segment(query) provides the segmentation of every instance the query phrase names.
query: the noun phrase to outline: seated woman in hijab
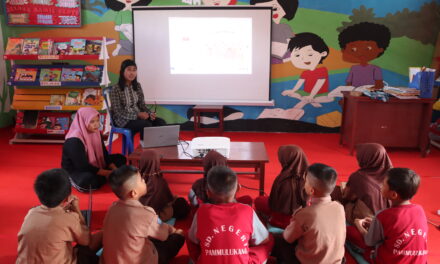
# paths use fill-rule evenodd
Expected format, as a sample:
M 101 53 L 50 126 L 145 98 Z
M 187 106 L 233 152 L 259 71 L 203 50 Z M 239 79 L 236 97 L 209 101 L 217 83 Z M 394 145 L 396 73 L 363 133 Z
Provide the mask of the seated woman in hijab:
M 381 189 L 383 180 L 387 171 L 392 168 L 392 163 L 385 149 L 382 145 L 375 143 L 366 143 L 357 145 L 356 150 L 356 154 L 358 162 L 360 168 L 349 177 L 346 187 L 343 191 L 343 202 L 348 223 L 352 224 L 356 218 L 362 219 L 366 217 L 373 217 L 378 211 L 389 207 L 388 201 L 382 196 Z
M 210 169 L 215 166 L 227 166 L 227 159 L 217 151 L 211 150 L 203 159 L 204 177 L 195 181 L 193 184 L 188 196 L 191 205 L 196 208 L 202 203 L 209 203 L 207 192 L 207 183 L 206 181 L 207 175 Z M 247 195 L 236 198 L 237 202 L 250 205 L 252 206 L 253 201 L 251 197 Z
M 63 147 L 61 164 L 62 168 L 69 172 L 72 185 L 79 191 L 84 192 L 90 189 L 94 190 L 99 188 L 106 183 L 108 175 L 116 168 L 126 164 L 126 158 L 120 154 L 113 154 L 109 155 L 104 144 L 99 130 L 100 126 L 99 116 L 99 112 L 93 108 L 89 107 L 83 107 L 78 110 L 66 136 Z
M 141 176 L 145 179 L 147 186 L 147 194 L 140 198 L 140 202 L 145 205 L 152 207 L 163 222 L 168 222 L 171 218 L 182 219 L 188 215 L 190 209 L 188 202 L 183 198 L 179 198 L 173 195 L 166 180 L 164 179 L 160 169 L 160 157 L 154 150 L 144 150 L 141 156 L 140 163 L 140 170 Z
M 306 156 L 302 149 L 298 146 L 294 145 L 285 145 L 278 148 L 278 158 L 282 168 L 281 172 L 275 179 L 269 197 L 265 196 L 260 196 L 255 199 L 255 205 L 257 213 L 258 213 L 268 220 L 271 225 L 279 228 L 285 229 L 290 222 L 290 219 L 293 213 L 298 209 L 306 206 L 307 196 L 304 191 L 305 178 L 307 173 L 308 163 Z

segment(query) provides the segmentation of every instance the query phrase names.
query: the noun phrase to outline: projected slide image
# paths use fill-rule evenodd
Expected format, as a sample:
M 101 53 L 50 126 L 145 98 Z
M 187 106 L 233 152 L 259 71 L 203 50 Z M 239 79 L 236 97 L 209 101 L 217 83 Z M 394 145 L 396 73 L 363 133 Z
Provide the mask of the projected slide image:
M 252 74 L 252 18 L 216 17 L 169 17 L 169 24 L 170 58 L 170 74 Z

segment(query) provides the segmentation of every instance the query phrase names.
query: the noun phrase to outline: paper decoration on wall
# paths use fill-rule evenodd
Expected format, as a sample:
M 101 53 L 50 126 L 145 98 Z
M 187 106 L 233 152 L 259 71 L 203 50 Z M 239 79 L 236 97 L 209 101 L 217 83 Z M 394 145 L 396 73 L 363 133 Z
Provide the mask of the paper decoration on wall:
M 46 26 L 69 27 L 81 27 L 81 0 L 6 0 L 5 8 L 7 24 L 10 26 Z

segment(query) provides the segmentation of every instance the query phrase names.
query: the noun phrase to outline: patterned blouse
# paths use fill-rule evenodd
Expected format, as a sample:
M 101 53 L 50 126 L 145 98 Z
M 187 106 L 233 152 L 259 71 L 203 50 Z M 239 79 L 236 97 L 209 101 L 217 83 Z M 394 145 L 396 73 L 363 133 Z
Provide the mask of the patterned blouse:
M 136 120 L 139 112 L 150 112 L 145 103 L 144 96 L 141 85 L 139 83 L 137 91 L 133 90 L 133 86 L 125 86 L 124 90 L 120 89 L 118 84 L 113 86 L 110 92 L 110 97 L 112 116 L 114 123 L 119 127 L 125 127 L 130 120 Z

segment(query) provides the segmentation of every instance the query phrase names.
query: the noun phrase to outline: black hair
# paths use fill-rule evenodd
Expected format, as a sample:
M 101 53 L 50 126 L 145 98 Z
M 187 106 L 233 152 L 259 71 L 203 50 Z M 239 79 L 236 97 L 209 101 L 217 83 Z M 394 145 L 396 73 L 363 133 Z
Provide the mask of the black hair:
M 407 168 L 391 168 L 387 173 L 387 183 L 390 190 L 395 191 L 399 195 L 402 200 L 410 200 L 417 192 L 420 182 L 420 178 L 418 174 L 412 170 Z
M 124 165 L 112 171 L 109 176 L 109 186 L 110 184 L 112 190 L 116 195 L 118 198 L 123 199 L 123 192 L 122 194 L 123 189 L 122 187 L 124 184 L 126 182 L 139 173 L 139 171 L 136 167 L 129 165 Z
M 63 169 L 51 169 L 45 171 L 38 175 L 35 181 L 34 185 L 34 189 L 41 203 L 49 208 L 53 208 L 61 204 L 71 193 L 71 185 L 68 172 Z
M 89 99 L 90 98 L 94 100 L 96 100 L 96 96 L 92 94 L 88 94 L 90 95 L 87 95 L 85 99 Z
M 105 0 L 105 5 L 109 8 L 115 11 L 120 11 L 124 9 L 126 5 L 116 0 Z M 133 6 L 146 6 L 150 4 L 152 0 L 140 0 L 140 1 L 132 5 Z
M 339 45 L 344 50 L 347 44 L 356 41 L 372 41 L 376 42 L 377 46 L 385 51 L 389 44 L 390 43 L 391 35 L 389 28 L 384 25 L 368 22 L 363 22 L 353 25 L 347 27 L 341 31 L 338 37 Z M 382 52 L 377 56 L 379 57 L 385 52 Z
M 236 173 L 228 167 L 224 166 L 213 166 L 209 171 L 207 177 L 207 184 L 209 189 L 214 193 L 220 195 L 227 195 L 236 188 L 237 178 Z
M 336 184 L 337 174 L 335 170 L 331 167 L 327 165 L 319 163 L 315 163 L 311 165 L 310 165 L 307 170 L 313 177 L 319 181 L 319 186 L 317 186 L 319 190 L 324 192 L 327 193 L 331 193 L 333 190 Z
M 313 49 L 314 50 L 321 53 L 323 52 L 327 52 L 327 55 L 322 57 L 319 63 L 321 64 L 325 58 L 329 55 L 329 48 L 326 44 L 322 38 L 315 34 L 314 33 L 304 32 L 305 33 L 300 33 L 291 38 L 288 45 L 288 49 L 292 52 L 295 49 L 300 49 L 306 46 L 311 45 Z
M 121 64 L 120 73 L 118 83 L 119 88 L 124 91 L 126 83 L 124 82 L 126 81 L 124 75 L 125 69 L 130 66 L 135 66 L 137 69 L 137 66 L 134 60 L 129 59 L 125 59 Z M 137 90 L 139 86 L 138 87 L 137 76 L 132 82 L 132 86 L 133 90 Z
M 285 14 L 283 18 L 285 18 L 290 21 L 291 20 L 293 19 L 295 15 L 298 8 L 298 0 L 276 0 L 280 5 L 283 9 L 286 14 Z M 250 0 L 250 4 L 253 5 L 260 3 L 270 2 L 272 0 Z

